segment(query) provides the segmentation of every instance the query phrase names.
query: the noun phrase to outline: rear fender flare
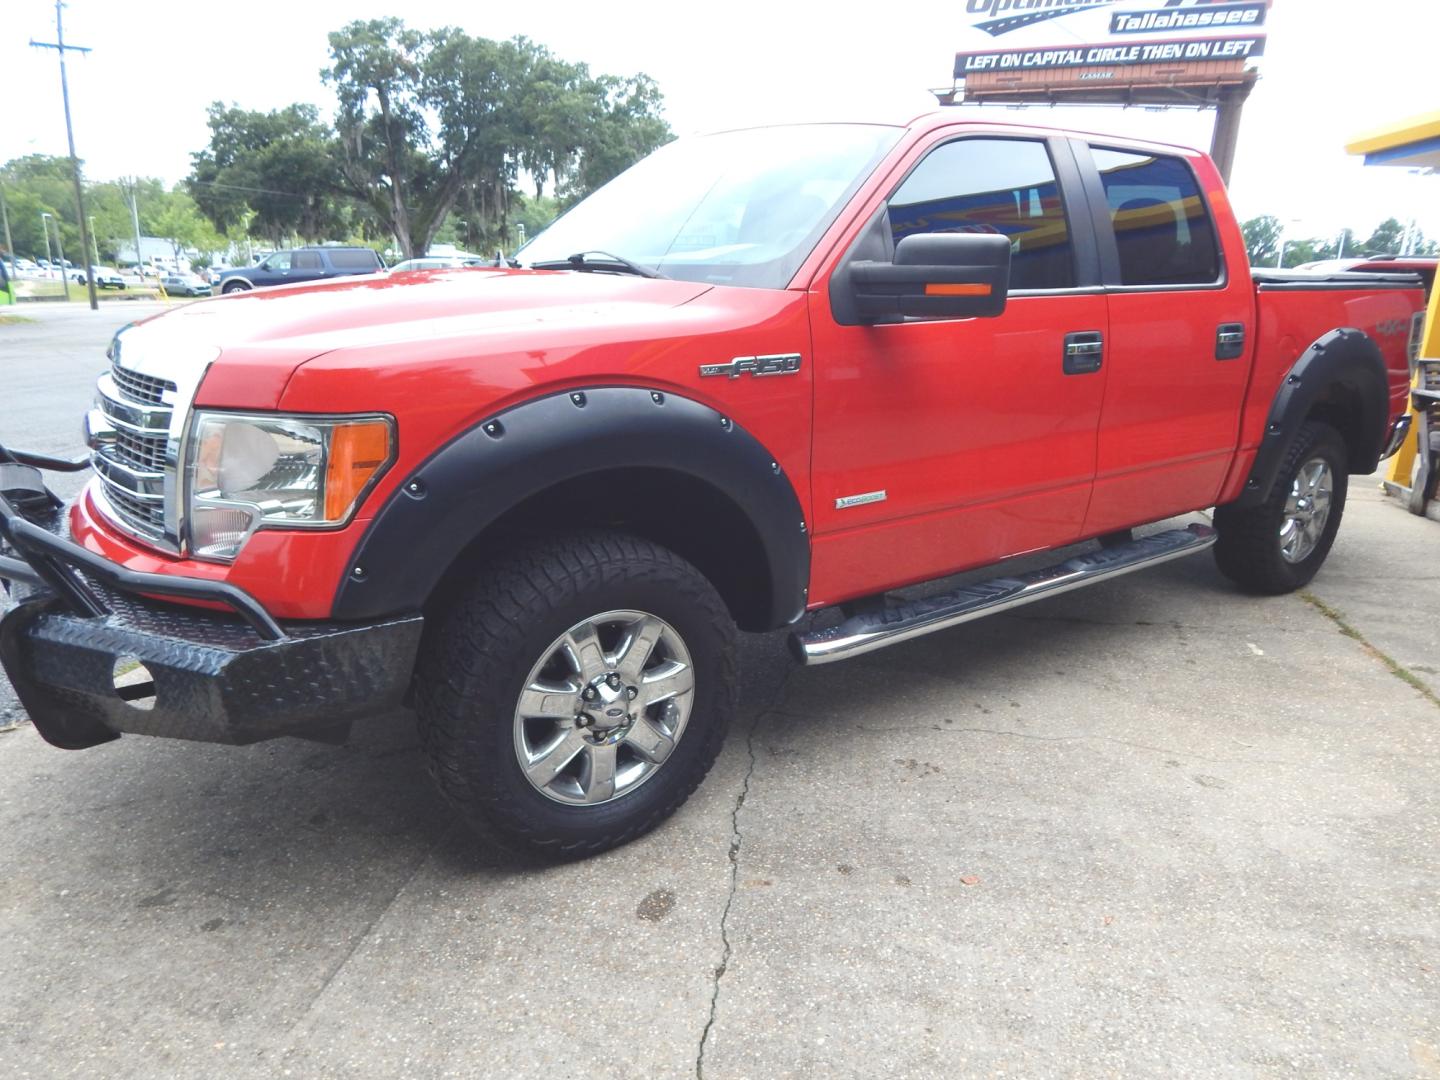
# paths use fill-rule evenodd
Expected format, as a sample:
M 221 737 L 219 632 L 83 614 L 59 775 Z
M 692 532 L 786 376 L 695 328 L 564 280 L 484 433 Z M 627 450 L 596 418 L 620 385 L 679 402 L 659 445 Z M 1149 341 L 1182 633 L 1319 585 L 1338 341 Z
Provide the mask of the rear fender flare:
M 732 501 L 748 520 L 760 542 L 769 573 L 769 624 L 775 628 L 792 622 L 805 611 L 810 559 L 809 537 L 800 500 L 777 460 L 753 435 L 712 408 L 679 395 L 635 387 L 594 387 L 555 393 L 494 413 L 448 443 L 402 479 L 367 528 L 337 589 L 333 610 L 335 619 L 369 619 L 418 610 L 462 553 L 493 523 L 531 497 L 588 474 L 623 468 L 660 468 L 705 482 Z
M 1389 373 L 1379 347 L 1368 335 L 1356 328 L 1342 328 L 1328 332 L 1305 349 L 1280 384 L 1268 413 L 1263 438 L 1244 489 L 1234 505 L 1245 506 L 1263 502 L 1275 483 L 1287 447 L 1318 404 L 1338 390 L 1352 400 L 1358 410 L 1349 431 L 1343 432 L 1350 452 L 1349 473 L 1363 475 L 1374 470 L 1380 458 L 1388 424 L 1390 404 Z

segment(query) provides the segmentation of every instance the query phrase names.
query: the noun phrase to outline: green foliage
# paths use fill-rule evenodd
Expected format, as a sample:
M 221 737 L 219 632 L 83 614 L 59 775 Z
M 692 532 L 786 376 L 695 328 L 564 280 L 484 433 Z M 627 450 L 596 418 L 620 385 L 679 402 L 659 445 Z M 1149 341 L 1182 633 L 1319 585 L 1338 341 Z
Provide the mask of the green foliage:
M 1318 238 L 1283 235 L 1281 221 L 1273 215 L 1264 215 L 1242 222 L 1242 230 L 1251 265 L 1259 267 L 1275 267 L 1281 241 L 1284 245 L 1283 267 L 1292 268 L 1310 262 L 1340 258 L 1357 258 L 1405 252 L 1419 256 L 1435 255 L 1440 247 L 1435 241 L 1427 240 L 1417 227 L 1410 232 L 1395 218 L 1382 222 L 1365 242 L 1359 242 L 1354 231 L 1347 228 L 1336 238 Z
M 564 206 L 602 184 L 672 137 L 661 115 L 662 96 L 651 78 L 592 75 L 585 64 L 563 60 L 525 37 L 495 42 L 451 27 L 419 32 L 394 16 L 353 22 L 329 35 L 331 64 L 321 74 L 337 95 L 333 129 L 312 106 L 296 105 L 266 113 L 215 103 L 209 110 L 210 145 L 195 154 L 187 189 L 214 228 L 233 237 L 243 234 L 280 246 L 292 237 L 313 240 L 345 238 L 372 243 L 388 235 L 404 258 L 421 253 L 436 239 L 461 244 L 480 253 L 515 247 L 520 221 L 530 233 Z M 522 176 L 535 188 L 533 201 L 520 196 Z
M 1404 227 L 1396 218 L 1390 218 L 1380 223 L 1355 255 L 1398 254 L 1401 250 Z
M 1250 263 L 1254 266 L 1273 266 L 1277 255 L 1281 229 L 1279 219 L 1272 215 L 1263 215 L 1242 222 L 1242 231 Z
M 186 186 L 203 214 L 219 232 L 242 231 L 277 245 L 293 234 L 309 242 L 331 238 L 347 226 L 334 174 L 332 154 L 333 134 L 314 106 L 298 104 L 269 112 L 248 111 L 214 102 L 208 110 L 211 139 L 207 148 L 192 155 L 193 168 Z
M 511 218 L 521 171 L 529 174 L 541 198 L 547 185 L 568 198 L 589 191 L 669 138 L 669 128 L 659 116 L 661 97 L 653 82 L 643 75 L 627 80 L 591 75 L 586 65 L 564 61 L 524 37 L 502 42 L 471 36 L 453 26 L 421 34 L 394 17 L 353 23 L 330 35 L 332 65 L 323 74 L 337 91 L 337 154 L 346 189 L 390 231 L 405 258 L 426 250 L 453 209 L 467 224 L 472 247 L 502 245 L 512 236 Z

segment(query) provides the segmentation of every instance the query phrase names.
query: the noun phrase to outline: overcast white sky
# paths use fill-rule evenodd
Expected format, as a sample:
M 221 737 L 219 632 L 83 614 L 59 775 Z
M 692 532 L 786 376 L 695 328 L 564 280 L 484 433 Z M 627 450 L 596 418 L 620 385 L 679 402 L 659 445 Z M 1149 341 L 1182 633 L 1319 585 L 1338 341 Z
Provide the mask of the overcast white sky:
M 92 179 L 135 173 L 177 181 L 189 171 L 189 154 L 206 143 L 205 107 L 216 98 L 258 110 L 309 100 L 328 112 L 332 97 L 317 75 L 326 62 L 326 33 L 350 20 L 398 13 L 420 29 L 450 24 L 493 39 L 523 34 L 602 73 L 650 73 L 664 90 L 670 123 L 680 135 L 770 119 L 880 111 L 898 118 L 934 105 L 926 89 L 950 85 L 954 54 L 966 41 L 965 1 L 855 5 L 732 0 L 718 5 L 636 2 L 477 3 L 472 0 L 245 0 L 241 4 L 147 5 L 97 0 L 70 0 L 66 10 L 67 39 L 95 50 L 71 61 L 71 95 L 78 148 Z M 1428 236 L 1440 238 L 1440 176 L 1416 176 L 1394 168 L 1366 168 L 1344 154 L 1343 143 L 1375 126 L 1440 107 L 1434 56 L 1440 28 L 1438 0 L 1275 0 L 1260 83 L 1246 108 L 1231 193 L 1242 217 L 1266 212 L 1297 220 L 1294 235 L 1330 233 L 1347 224 L 1364 235 L 1384 217 L 1415 218 Z M 0 161 L 31 152 L 66 152 L 56 55 L 28 46 L 29 39 L 54 40 L 53 3 L 48 0 L 0 0 Z M 990 108 L 982 114 L 1041 124 L 1060 124 L 1208 147 L 1212 113 L 1109 109 L 1028 109 L 1022 114 Z

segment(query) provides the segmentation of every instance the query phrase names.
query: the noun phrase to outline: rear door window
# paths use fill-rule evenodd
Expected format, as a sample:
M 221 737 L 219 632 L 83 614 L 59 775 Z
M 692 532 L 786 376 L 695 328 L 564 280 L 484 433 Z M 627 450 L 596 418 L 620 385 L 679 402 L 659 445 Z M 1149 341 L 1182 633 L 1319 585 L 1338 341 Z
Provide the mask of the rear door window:
M 894 242 L 923 233 L 987 233 L 1004 235 L 1010 239 L 1012 253 L 1010 287 L 1013 291 L 1067 288 L 1076 285 L 1074 249 L 1055 170 L 1045 144 L 1035 140 L 970 138 L 944 144 L 931 151 L 901 185 L 889 201 L 889 220 Z
M 1116 241 L 1123 284 L 1142 286 L 1212 284 L 1220 278 L 1221 269 L 1215 231 L 1208 209 L 1192 170 L 1182 158 L 1164 155 L 1153 155 L 1091 146 L 1091 152 L 1103 186 Z
M 295 251 L 293 255 L 292 268 L 298 270 L 318 270 L 323 269 L 319 253 L 312 251 Z
M 374 270 L 378 264 L 378 258 L 373 251 L 367 249 L 361 250 L 350 250 L 335 250 L 329 252 L 330 261 L 336 269 L 351 270 Z

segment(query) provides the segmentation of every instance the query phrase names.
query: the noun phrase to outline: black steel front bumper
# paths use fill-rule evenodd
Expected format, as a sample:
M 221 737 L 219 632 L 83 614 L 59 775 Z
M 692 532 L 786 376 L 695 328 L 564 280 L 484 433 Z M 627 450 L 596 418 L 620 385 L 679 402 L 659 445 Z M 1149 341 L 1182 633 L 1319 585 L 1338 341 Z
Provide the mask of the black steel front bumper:
M 240 745 L 283 735 L 334 737 L 356 719 L 396 708 L 408 690 L 423 621 L 419 615 L 362 623 L 278 623 L 251 595 L 229 584 L 126 570 L 64 538 L 63 507 L 39 481 L 38 468 L 75 468 L 78 464 L 0 449 L 0 608 L 0 662 L 37 730 L 50 743 L 69 750 L 90 747 L 130 732 Z M 168 604 L 161 595 L 224 604 L 232 613 Z M 117 685 L 117 664 L 152 676 L 138 685 Z

